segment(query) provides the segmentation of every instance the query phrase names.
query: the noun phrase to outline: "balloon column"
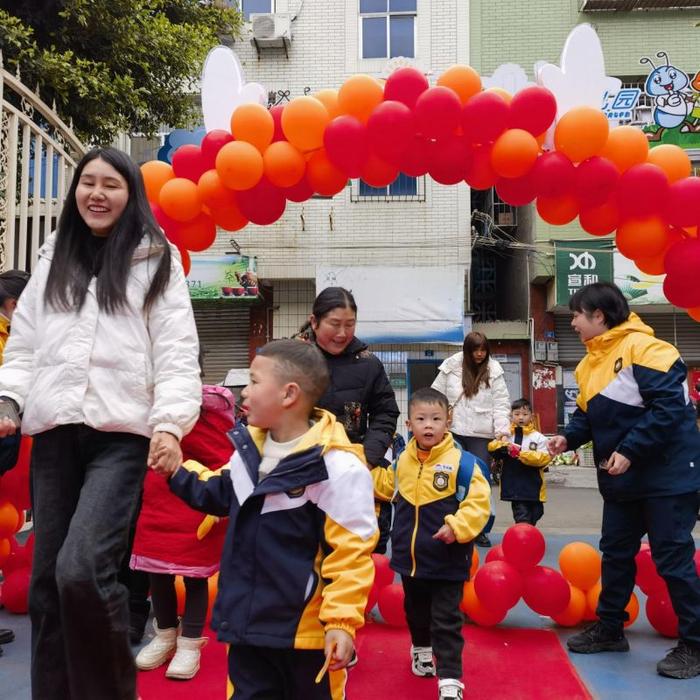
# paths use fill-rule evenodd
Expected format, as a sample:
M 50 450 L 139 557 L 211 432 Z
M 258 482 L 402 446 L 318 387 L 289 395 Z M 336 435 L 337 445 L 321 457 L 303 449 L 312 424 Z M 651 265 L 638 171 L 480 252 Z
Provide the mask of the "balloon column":
M 373 187 L 386 187 L 402 173 L 413 177 L 427 175 L 444 186 L 465 182 L 475 189 L 495 188 L 501 200 L 518 207 L 535 201 L 540 218 L 556 226 L 576 220 L 590 235 L 601 236 L 615 232 L 618 249 L 649 274 L 666 274 L 664 288 L 667 299 L 700 321 L 700 287 L 693 282 L 700 265 L 700 177 L 691 176 L 691 163 L 685 151 L 675 145 L 660 145 L 650 150 L 645 135 L 634 126 L 610 128 L 602 110 L 578 106 L 563 114 L 555 124 L 557 105 L 553 94 L 541 86 L 530 86 L 511 96 L 499 88 L 483 90 L 479 75 L 470 67 L 456 65 L 446 70 L 432 87 L 423 73 L 411 67 L 398 68 L 384 82 L 366 75 L 352 75 L 338 90 L 326 89 L 268 109 L 259 104 L 240 104 L 232 111 L 229 130 L 209 130 L 199 146 L 188 144 L 176 149 L 171 164 L 152 160 L 142 166 L 148 197 L 156 217 L 171 241 L 179 247 L 187 270 L 190 251 L 202 251 L 214 243 L 217 226 L 233 232 L 249 224 L 270 225 L 283 215 L 287 201 L 302 202 L 314 195 L 333 196 L 345 187 L 349 178 L 360 178 Z M 545 133 L 553 127 L 553 150 L 544 150 Z

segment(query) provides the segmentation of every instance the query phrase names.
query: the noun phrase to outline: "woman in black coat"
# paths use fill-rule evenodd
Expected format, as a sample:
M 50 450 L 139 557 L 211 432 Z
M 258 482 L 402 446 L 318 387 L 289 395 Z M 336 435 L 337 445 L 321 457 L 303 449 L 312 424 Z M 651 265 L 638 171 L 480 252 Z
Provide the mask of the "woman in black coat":
M 301 337 L 315 343 L 324 354 L 330 371 L 331 384 L 317 405 L 334 414 L 344 427 L 351 441 L 363 445 L 369 467 L 388 465 L 385 455 L 392 442 L 400 412 L 391 386 L 381 361 L 367 349 L 367 345 L 355 337 L 357 307 L 352 294 L 341 287 L 328 287 L 316 297 L 308 324 L 300 332 Z M 384 553 L 389 534 L 391 515 L 391 504 L 382 504 L 379 515 L 380 540 L 376 551 Z

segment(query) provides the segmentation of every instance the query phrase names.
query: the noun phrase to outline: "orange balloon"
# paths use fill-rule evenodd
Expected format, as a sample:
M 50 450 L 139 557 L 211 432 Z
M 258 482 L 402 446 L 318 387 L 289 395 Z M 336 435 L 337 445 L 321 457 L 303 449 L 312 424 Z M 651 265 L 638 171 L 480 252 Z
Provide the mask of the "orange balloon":
M 348 114 L 356 117 L 363 123 L 367 122 L 372 112 L 383 100 L 383 87 L 374 77 L 359 74 L 349 77 L 341 87 L 338 93 L 338 103 L 342 114 Z
M 324 196 L 332 196 L 338 193 L 346 186 L 348 179 L 346 174 L 334 166 L 328 158 L 325 149 L 320 149 L 311 157 L 307 164 L 306 176 L 309 184 L 315 192 Z
M 692 167 L 690 159 L 685 150 L 676 145 L 668 144 L 662 144 L 650 149 L 648 154 L 647 161 L 662 168 L 666 174 L 670 183 L 690 176 L 692 172 Z
M 241 213 L 234 195 L 231 200 L 225 207 L 212 208 L 211 215 L 217 226 L 228 231 L 236 231 L 245 227 L 249 222 L 247 218 Z
M 613 128 L 609 133 L 608 138 L 601 155 L 609 159 L 622 173 L 634 165 L 645 162 L 649 154 L 649 147 L 647 138 L 641 130 L 632 126 L 625 125 Z
M 586 611 L 589 616 L 593 616 L 586 619 L 597 619 L 596 610 L 599 598 L 603 585 L 599 582 L 586 593 Z M 633 592 L 630 599 L 625 607 L 625 611 L 629 614 L 629 620 L 624 623 L 625 628 L 632 625 L 636 619 L 639 613 L 639 603 L 636 596 Z
M 594 586 L 601 576 L 601 555 L 593 546 L 584 542 L 571 542 L 563 547 L 559 555 L 559 566 L 562 574 L 567 581 L 575 587 L 585 591 Z
M 20 515 L 16 507 L 8 501 L 0 503 L 0 538 L 4 538 L 12 536 L 20 528 Z
M 254 145 L 241 141 L 234 141 L 226 144 L 221 148 L 216 158 L 216 169 L 224 186 L 233 190 L 247 190 L 257 185 L 263 175 L 264 168 L 262 155 Z
M 264 171 L 267 178 L 273 185 L 284 188 L 296 185 L 303 178 L 306 168 L 306 161 L 300 152 L 291 144 L 285 141 L 278 141 L 268 146 L 263 155 Z
M 700 322 L 700 307 L 694 307 L 687 309 L 687 311 L 688 315 L 694 320 L 698 322 Z
M 208 578 L 208 606 L 206 616 L 207 621 L 211 619 L 212 612 L 218 589 L 219 572 L 218 571 Z
M 157 160 L 153 160 L 145 163 L 140 167 L 143 178 L 148 200 L 154 203 L 158 201 L 158 196 L 161 189 L 164 184 L 175 177 L 173 169 L 171 165 L 162 161 Z
M 272 141 L 274 133 L 274 119 L 268 110 L 259 103 L 248 103 L 237 106 L 230 119 L 231 132 L 236 140 L 249 143 L 256 147 L 262 153 Z
M 163 185 L 159 193 L 158 202 L 163 211 L 174 220 L 181 222 L 191 221 L 201 213 L 202 202 L 197 184 L 185 178 L 174 178 Z
M 498 87 L 490 87 L 485 90 L 485 92 L 492 92 L 497 94 L 505 100 L 507 104 L 510 104 L 513 98 L 513 96 L 509 92 L 502 88 Z
M 185 597 L 186 593 L 185 588 L 184 581 L 182 576 L 177 575 L 174 582 L 177 602 L 177 607 L 178 615 L 182 616 L 184 612 Z
M 618 250 L 626 257 L 632 259 L 652 257 L 662 253 L 667 245 L 670 233 L 666 224 L 660 217 L 653 216 L 641 219 L 629 219 L 623 222 L 617 229 L 616 242 Z
M 480 562 L 479 552 L 476 547 L 474 547 L 472 555 L 470 570 L 470 580 L 472 580 L 475 574 L 478 569 Z
M 373 187 L 385 187 L 395 181 L 399 174 L 398 168 L 384 161 L 371 153 L 361 172 L 361 179 L 367 184 Z
M 499 612 L 495 613 L 484 607 L 477 597 L 473 581 L 468 581 L 464 584 L 463 593 L 463 598 L 460 604 L 460 609 L 467 614 L 471 620 L 480 626 L 492 626 L 497 624 L 502 621 L 505 616 L 507 611 Z
M 201 176 L 197 185 L 203 204 L 211 209 L 228 206 L 234 196 L 233 192 L 229 189 L 225 187 L 216 170 L 208 170 Z
M 478 73 L 472 67 L 465 65 L 454 65 L 444 71 L 437 81 L 437 85 L 446 87 L 452 89 L 458 96 L 463 105 L 473 96 L 481 91 L 481 79 Z
M 579 205 L 577 199 L 572 195 L 565 195 L 557 197 L 547 197 L 541 196 L 537 198 L 537 210 L 541 218 L 548 223 L 555 225 L 561 225 L 566 224 L 574 220 L 578 214 L 579 210 Z
M 11 553 L 11 543 L 8 538 L 0 539 L 0 569 L 2 569 L 4 565 Z
M 624 627 L 628 627 L 632 625 L 636 620 L 639 614 L 640 607 L 638 599 L 634 591 L 631 596 L 628 604 L 625 609 L 629 616 L 629 619 L 624 623 Z
M 607 142 L 609 133 L 609 125 L 606 117 L 600 110 L 589 107 L 575 107 L 563 115 L 559 120 L 555 128 L 554 139 L 556 150 L 565 154 L 575 163 L 601 153 Z
M 665 265 L 664 261 L 665 253 L 655 256 L 635 259 L 634 262 L 638 269 L 642 272 L 649 275 L 663 275 L 665 272 Z
M 698 228 L 697 226 L 693 226 L 691 227 L 684 227 L 683 229 L 688 235 L 688 237 L 697 238 L 698 234 Z
M 216 226 L 212 217 L 206 213 L 202 213 L 191 221 L 186 223 L 179 227 L 178 234 L 179 241 L 183 247 L 190 251 L 200 252 L 210 247 L 216 241 Z
M 295 98 L 286 105 L 282 113 L 281 121 L 283 133 L 289 142 L 301 151 L 308 151 L 317 149 L 323 146 L 323 136 L 326 126 L 330 120 L 330 116 L 324 104 L 314 97 L 305 96 Z
M 570 627 L 575 626 L 582 621 L 586 610 L 587 603 L 585 593 L 579 588 L 569 583 L 570 589 L 570 600 L 567 609 L 551 618 L 559 625 L 565 627 Z
M 535 137 L 527 131 L 520 129 L 507 129 L 494 143 L 491 154 L 491 163 L 495 171 L 500 175 L 507 178 L 516 178 L 524 175 L 531 170 L 537 159 L 539 151 L 539 146 Z
M 329 115 L 329 119 L 331 120 L 341 115 L 340 107 L 338 101 L 338 91 L 335 89 L 330 88 L 317 91 L 312 95 L 324 105 Z

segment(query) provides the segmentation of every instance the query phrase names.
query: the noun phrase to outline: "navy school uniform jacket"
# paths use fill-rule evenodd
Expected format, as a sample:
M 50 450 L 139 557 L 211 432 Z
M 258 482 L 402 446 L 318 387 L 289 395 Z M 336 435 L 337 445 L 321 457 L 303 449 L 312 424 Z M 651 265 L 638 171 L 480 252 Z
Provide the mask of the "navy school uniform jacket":
M 229 466 L 215 472 L 189 461 L 170 478 L 170 489 L 197 510 L 213 515 L 230 517 L 221 563 L 218 592 L 211 621 L 220 642 L 275 648 L 323 649 L 326 629 L 342 629 L 353 635 L 364 622 L 364 610 L 375 572 L 371 555 L 377 539 L 372 484 L 366 465 L 359 457 L 362 448 L 351 444 L 341 427 L 327 411 L 316 410 L 313 424 L 293 453 L 284 458 L 264 480 L 257 481 L 265 430 L 237 427 L 229 433 L 236 449 Z
M 392 545 L 391 567 L 399 574 L 419 578 L 461 581 L 468 579 L 474 538 L 481 532 L 490 515 L 490 488 L 479 465 L 484 463 L 469 452 L 464 452 L 455 444 L 452 434 L 448 432 L 440 443 L 432 448 L 428 457 L 424 462 L 419 461 L 416 441 L 413 437 L 394 465 L 386 468 L 378 467 L 372 470 L 376 498 L 386 501 L 394 500 L 395 516 L 391 537 Z M 454 530 L 457 542 L 450 544 L 433 539 L 433 535 L 446 523 Z M 467 467 L 471 474 L 467 481 L 460 472 Z
M 502 460 L 502 469 L 500 483 L 500 498 L 504 501 L 532 501 L 546 503 L 546 487 L 543 471 L 551 460 L 547 447 L 547 438 L 535 429 L 532 424 L 522 427 L 512 424 L 507 439 L 490 441 L 488 451 Z M 521 448 L 518 457 L 511 457 L 508 453 L 508 446 L 511 442 Z
M 631 313 L 627 321 L 586 342 L 587 353 L 576 369 L 576 378 L 580 391 L 575 412 L 565 431 L 569 449 L 575 449 L 592 439 L 595 461 L 598 466 L 616 451 L 631 460 L 631 466 L 624 474 L 615 476 L 602 469 L 597 469 L 599 489 L 604 498 L 614 500 L 630 500 L 656 496 L 678 495 L 700 490 L 700 437 L 688 391 L 686 367 L 675 347 L 654 337 L 653 330 L 642 322 L 636 314 Z

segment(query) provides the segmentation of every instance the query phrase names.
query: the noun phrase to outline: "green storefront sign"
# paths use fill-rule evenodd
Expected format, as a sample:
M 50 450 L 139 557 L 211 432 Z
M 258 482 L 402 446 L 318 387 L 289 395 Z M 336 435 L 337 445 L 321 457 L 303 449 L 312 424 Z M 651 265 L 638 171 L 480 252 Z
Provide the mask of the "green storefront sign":
M 555 251 L 556 306 L 567 306 L 570 298 L 577 290 L 588 284 L 601 281 L 613 282 L 613 265 L 612 258 L 613 242 L 609 240 L 588 240 L 573 241 L 554 241 Z
M 241 300 L 255 300 L 259 295 L 259 290 L 255 259 L 238 255 L 225 255 L 223 256 L 193 256 L 190 272 L 187 277 L 187 282 L 191 299 L 196 300 L 213 300 L 218 299 Z

